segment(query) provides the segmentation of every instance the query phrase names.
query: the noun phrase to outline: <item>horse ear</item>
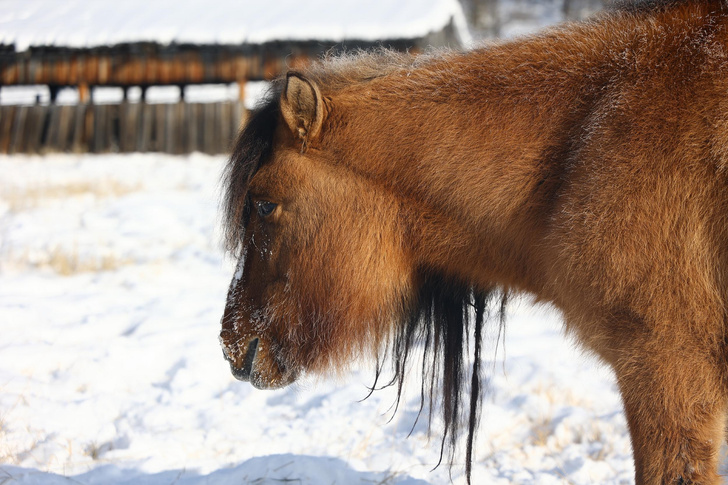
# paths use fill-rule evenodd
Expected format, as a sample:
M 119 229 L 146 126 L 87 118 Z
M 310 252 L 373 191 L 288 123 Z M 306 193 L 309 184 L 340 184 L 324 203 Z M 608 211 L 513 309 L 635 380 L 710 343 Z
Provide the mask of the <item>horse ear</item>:
M 308 80 L 300 74 L 293 72 L 288 72 L 284 88 L 281 97 L 281 111 L 284 119 L 294 135 L 298 137 L 305 143 L 318 135 L 322 126 L 324 117 L 324 105 L 322 96 L 316 84 Z

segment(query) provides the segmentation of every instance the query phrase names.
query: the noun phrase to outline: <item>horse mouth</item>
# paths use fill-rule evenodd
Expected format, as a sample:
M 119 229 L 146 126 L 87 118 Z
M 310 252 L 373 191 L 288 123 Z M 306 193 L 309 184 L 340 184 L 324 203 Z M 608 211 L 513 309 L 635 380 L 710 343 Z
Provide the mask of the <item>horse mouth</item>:
M 236 367 L 235 362 L 227 357 L 227 354 L 225 354 L 226 359 L 229 361 L 231 372 L 235 378 L 241 381 L 250 381 L 251 374 L 257 351 L 259 340 L 258 338 L 254 338 L 249 344 L 246 352 L 242 360 L 242 364 L 240 367 Z
M 258 389 L 278 389 L 286 386 L 296 380 L 296 373 L 289 370 L 269 354 L 269 345 L 264 349 L 260 339 L 255 337 L 245 346 L 241 346 L 246 350 L 235 357 L 223 343 L 223 355 L 228 362 L 233 376 L 240 381 L 249 382 Z

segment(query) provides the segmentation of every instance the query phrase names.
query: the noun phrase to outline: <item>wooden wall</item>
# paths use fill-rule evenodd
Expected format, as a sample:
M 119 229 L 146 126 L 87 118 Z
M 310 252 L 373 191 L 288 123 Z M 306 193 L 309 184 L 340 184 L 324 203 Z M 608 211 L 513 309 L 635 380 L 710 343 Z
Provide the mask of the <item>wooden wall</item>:
M 373 42 L 355 41 L 337 44 L 330 42 L 274 42 L 258 45 L 227 46 L 223 45 L 161 45 L 150 43 L 125 44 L 77 49 L 43 46 L 32 47 L 25 51 L 16 52 L 13 45 L 0 45 L 0 85 L 25 85 L 36 84 L 61 87 L 66 86 L 135 86 L 209 84 L 241 82 L 253 80 L 270 80 L 288 69 L 302 66 L 326 52 L 334 52 L 385 45 L 397 50 L 416 49 L 425 39 Z
M 0 106 L 0 153 L 90 152 L 94 153 L 115 152 L 162 152 L 179 154 L 197 151 L 212 154 L 229 153 L 232 142 L 246 114 L 242 101 L 212 103 L 194 103 L 154 104 L 138 103 L 16 106 Z
M 20 85 L 37 84 L 53 86 L 139 86 L 236 82 L 240 80 L 252 80 L 271 79 L 284 70 L 286 62 L 293 67 L 309 61 L 309 54 L 305 51 L 300 51 L 287 57 L 279 55 L 273 51 L 252 51 L 221 48 L 211 50 L 205 47 L 193 48 L 166 48 L 139 45 L 85 49 L 32 48 L 25 52 L 0 55 L 0 83 L 4 85 Z

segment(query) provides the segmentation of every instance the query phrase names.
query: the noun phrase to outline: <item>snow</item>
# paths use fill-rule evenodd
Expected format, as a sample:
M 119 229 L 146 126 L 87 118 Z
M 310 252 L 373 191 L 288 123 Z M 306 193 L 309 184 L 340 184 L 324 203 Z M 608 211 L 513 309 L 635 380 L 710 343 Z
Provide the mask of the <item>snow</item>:
M 239 86 L 237 82 L 231 84 L 218 84 L 190 85 L 185 87 L 185 101 L 191 103 L 210 103 L 239 100 Z M 4 86 L 0 88 L 0 105 L 33 105 L 37 103 L 48 105 L 50 101 L 50 93 L 48 87 L 44 85 L 30 85 L 28 86 Z M 147 89 L 146 100 L 147 104 L 168 103 L 175 103 L 180 101 L 180 88 L 176 86 L 152 86 Z M 245 84 L 244 101 L 246 109 L 253 109 L 258 101 L 265 93 L 269 85 L 267 81 L 250 81 Z M 120 103 L 123 99 L 123 90 L 118 87 L 93 87 L 93 99 L 95 104 Z M 62 105 L 75 105 L 79 102 L 78 90 L 74 88 L 60 89 L 56 104 Z M 141 98 L 141 87 L 133 86 L 128 89 L 128 102 L 139 102 Z
M 517 1 L 507 1 L 499 3 L 498 15 L 501 27 L 499 34 L 501 38 L 512 38 L 529 34 L 544 28 L 563 21 L 563 2 L 561 1 Z
M 419 421 L 408 439 L 420 403 L 416 373 L 412 374 L 401 409 L 392 417 L 393 391 L 381 390 L 362 402 L 373 380 L 373 365 L 356 365 L 344 380 L 311 379 L 279 391 L 259 391 L 232 378 L 217 339 L 228 284 L 237 266 L 221 252 L 217 210 L 223 158 L 194 154 L 182 157 L 134 154 L 104 155 L 0 156 L 0 323 L 3 329 L 0 356 L 0 476 L 11 483 L 156 484 L 251 483 L 357 483 L 448 484 L 450 472 L 445 465 L 432 470 L 439 457 L 438 419 L 429 439 L 425 423 Z M 496 351 L 492 336 L 485 367 L 491 377 L 475 454 L 474 483 L 632 483 L 632 458 L 624 417 L 611 373 L 577 351 L 561 334 L 559 313 L 521 301 L 511 307 L 505 342 Z M 465 483 L 461 462 L 451 470 L 455 485 Z
M 424 420 L 415 421 L 420 406 L 417 374 L 411 373 L 399 411 L 392 415 L 393 389 L 379 390 L 363 402 L 373 381 L 373 364 L 357 363 L 343 379 L 309 378 L 281 391 L 259 391 L 232 378 L 217 338 L 229 280 L 240 277 L 240 268 L 222 253 L 218 213 L 223 156 L 95 155 L 0 156 L 0 381 L 0 482 L 26 484 L 273 484 L 278 483 L 317 484 L 464 484 L 463 463 L 434 468 L 439 459 L 441 422 L 436 418 L 430 435 Z M 561 317 L 552 307 L 532 305 L 523 297 L 510 305 L 505 341 L 496 346 L 497 329 L 491 329 L 484 368 L 488 377 L 473 465 L 473 484 L 633 484 L 633 463 L 626 424 L 612 372 L 582 353 L 562 333 Z M 236 41 L 310 34 L 355 37 L 358 28 L 382 38 L 391 26 L 427 29 L 449 17 L 449 1 L 429 0 L 416 8 L 411 0 L 358 10 L 347 1 L 323 15 L 321 1 L 294 13 L 280 13 L 284 6 L 234 2 L 222 5 L 223 19 L 213 18 L 218 8 L 195 17 L 196 0 L 174 9 L 171 2 L 84 2 L 83 16 L 76 13 L 81 0 L 48 3 L 37 0 L 2 0 L 0 42 L 16 41 L 20 47 L 41 42 L 82 46 L 131 40 L 231 39 L 236 25 Z M 185 93 L 195 102 L 238 96 L 234 86 L 212 86 Z M 47 95 L 47 88 L 37 87 L 37 92 L 0 90 L 1 104 Z M 334 30 L 310 19 L 329 20 L 346 10 L 357 19 Z M 246 105 L 251 106 L 266 86 L 262 83 L 246 86 Z M 180 93 L 149 91 L 152 102 L 175 102 Z M 516 36 L 534 27 L 515 22 L 503 33 Z M 100 91 L 98 102 L 120 96 L 118 92 Z M 377 12 L 376 27 L 364 28 Z M 53 22 L 53 11 L 69 22 Z M 533 22 L 551 22 L 544 13 Z M 130 19 L 112 25 L 106 18 Z
M 433 469 L 439 458 L 439 422 L 436 418 L 431 437 L 423 420 L 414 422 L 419 408 L 418 376 L 411 374 L 399 412 L 392 416 L 393 389 L 380 390 L 362 402 L 373 380 L 373 365 L 361 362 L 340 380 L 310 378 L 284 390 L 259 391 L 232 378 L 217 339 L 228 283 L 241 272 L 221 251 L 218 221 L 219 181 L 225 158 L 196 154 L 180 157 L 156 154 L 96 155 L 0 156 L 0 406 L 0 482 L 26 484 L 223 484 L 387 484 L 412 485 L 465 483 L 462 462 Z M 532 305 L 526 297 L 510 304 L 505 341 L 496 346 L 497 329 L 491 329 L 485 365 L 489 388 L 475 445 L 473 484 L 633 484 L 633 463 L 627 429 L 613 375 L 562 335 L 560 314 L 550 307 Z M 384 37 L 395 26 L 423 32 L 446 21 L 452 6 L 448 1 L 396 2 L 359 10 L 347 1 L 323 15 L 320 1 L 289 14 L 280 11 L 285 5 L 239 1 L 200 13 L 202 2 L 139 2 L 2 0 L 0 42 L 16 42 L 20 49 L 39 43 L 85 46 L 141 39 L 163 41 L 267 39 L 284 34 L 303 38 L 311 32 L 354 37 L 363 33 Z M 346 9 L 357 18 L 335 30 L 308 21 L 332 19 Z M 231 86 L 222 86 L 186 93 L 203 101 L 230 95 Z M 14 99 L 37 95 L 1 89 L 0 103 L 17 103 Z M 246 87 L 246 104 L 251 105 L 266 85 Z M 519 35 L 523 31 L 515 22 L 506 35 Z M 69 21 L 53 22 L 53 15 L 61 15 Z
M 470 39 L 462 10 L 457 0 L 372 0 L 364 3 L 351 0 L 312 0 L 304 4 L 292 1 L 262 2 L 258 0 L 184 0 L 127 0 L 123 2 L 104 0 L 2 0 L 0 18 L 0 44 L 15 44 L 16 51 L 23 51 L 32 46 L 90 47 L 132 42 L 219 44 L 254 44 L 284 40 L 308 40 L 331 41 L 356 40 L 375 41 L 385 39 L 416 38 L 441 30 L 453 20 L 463 43 L 468 43 Z

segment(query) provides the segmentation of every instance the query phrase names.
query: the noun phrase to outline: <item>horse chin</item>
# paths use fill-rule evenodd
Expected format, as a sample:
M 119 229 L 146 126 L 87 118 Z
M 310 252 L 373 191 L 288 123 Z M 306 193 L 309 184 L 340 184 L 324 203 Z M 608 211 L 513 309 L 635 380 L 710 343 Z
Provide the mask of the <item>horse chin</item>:
M 288 373 L 280 376 L 272 376 L 261 373 L 258 372 L 254 369 L 250 376 L 250 383 L 256 388 L 262 390 L 272 390 L 284 388 L 292 383 L 296 380 L 296 376 L 292 373 Z

